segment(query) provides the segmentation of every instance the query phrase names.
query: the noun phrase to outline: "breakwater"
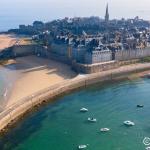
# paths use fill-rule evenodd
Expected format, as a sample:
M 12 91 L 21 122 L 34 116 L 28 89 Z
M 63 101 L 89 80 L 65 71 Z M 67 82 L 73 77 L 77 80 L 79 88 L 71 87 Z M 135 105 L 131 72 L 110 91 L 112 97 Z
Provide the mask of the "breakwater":
M 144 63 L 146 64 L 141 64 L 129 66 L 126 66 L 111 70 L 97 73 L 96 74 L 86 75 L 80 76 L 73 79 L 67 80 L 65 82 L 57 84 L 48 88 L 33 94 L 22 99 L 16 103 L 11 106 L 7 108 L 2 112 L 0 114 L 0 131 L 5 131 L 4 129 L 8 127 L 9 127 L 10 124 L 14 123 L 18 119 L 23 116 L 26 112 L 30 110 L 36 106 L 46 101 L 48 101 L 60 95 L 71 91 L 82 87 L 86 87 L 90 85 L 102 82 L 109 81 L 117 79 L 125 78 L 132 74 L 148 70 L 150 69 L 150 63 Z

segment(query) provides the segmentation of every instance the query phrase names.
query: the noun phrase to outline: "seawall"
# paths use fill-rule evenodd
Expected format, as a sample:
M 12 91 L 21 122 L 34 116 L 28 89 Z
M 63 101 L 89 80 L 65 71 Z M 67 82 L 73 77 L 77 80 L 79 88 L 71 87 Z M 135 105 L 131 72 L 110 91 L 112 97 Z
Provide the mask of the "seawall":
M 101 72 L 94 74 L 80 76 L 73 79 L 66 80 L 65 82 L 57 84 L 48 88 L 33 94 L 22 99 L 8 108 L 7 108 L 2 112 L 0 114 L 0 132 L 4 132 L 7 128 L 14 123 L 25 114 L 30 110 L 37 106 L 46 101 L 49 101 L 57 96 L 71 91 L 82 87 L 86 87 L 86 86 L 102 82 L 110 81 L 118 78 L 121 79 L 125 78 L 132 74 L 148 70 L 150 70 L 150 63 L 146 63 L 144 64 L 140 64 L 128 66 L 126 66 L 111 70 L 107 71 Z

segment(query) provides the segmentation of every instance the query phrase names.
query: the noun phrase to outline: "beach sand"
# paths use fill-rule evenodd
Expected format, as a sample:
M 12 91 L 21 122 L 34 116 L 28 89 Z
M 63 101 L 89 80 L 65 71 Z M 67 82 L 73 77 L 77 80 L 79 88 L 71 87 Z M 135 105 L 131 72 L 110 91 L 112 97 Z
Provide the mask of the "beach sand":
M 18 58 L 15 60 L 9 60 L 7 64 L 2 66 L 0 66 L 1 76 L 4 76 L 7 85 L 7 89 L 4 89 L 4 99 L 1 103 L 2 106 L 3 104 L 7 107 L 17 102 L 21 99 L 50 86 L 58 83 L 68 79 L 72 78 L 77 75 L 73 72 L 69 66 L 55 61 L 42 58 L 39 58 L 35 56 L 30 56 L 28 57 L 24 57 Z M 0 34 L 0 51 L 15 44 L 15 43 L 23 38 L 19 37 L 18 37 L 14 35 Z
M 70 79 L 76 76 L 76 75 L 71 69 L 69 66 L 55 61 L 37 57 L 35 56 L 29 56 L 27 57 L 17 58 L 12 64 L 6 65 L 4 67 L 11 71 L 12 74 L 17 74 L 17 78 L 14 83 L 12 89 L 10 93 L 9 99 L 8 99 L 6 107 L 8 107 L 13 104 L 18 102 L 21 99 L 25 97 L 33 94 L 36 92 L 55 84 L 62 82 L 67 79 Z
M 2 50 L 15 44 L 17 40 L 17 37 L 14 35 L 7 34 L 9 35 L 5 34 L 0 34 L 0 51 L 2 51 Z

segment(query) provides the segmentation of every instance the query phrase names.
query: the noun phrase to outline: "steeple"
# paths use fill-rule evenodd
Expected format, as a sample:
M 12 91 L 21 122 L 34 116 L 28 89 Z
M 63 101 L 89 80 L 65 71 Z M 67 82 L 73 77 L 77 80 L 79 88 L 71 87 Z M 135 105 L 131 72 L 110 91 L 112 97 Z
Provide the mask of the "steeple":
M 109 19 L 109 13 L 108 4 L 107 2 L 106 11 L 105 18 L 105 22 L 108 23 Z

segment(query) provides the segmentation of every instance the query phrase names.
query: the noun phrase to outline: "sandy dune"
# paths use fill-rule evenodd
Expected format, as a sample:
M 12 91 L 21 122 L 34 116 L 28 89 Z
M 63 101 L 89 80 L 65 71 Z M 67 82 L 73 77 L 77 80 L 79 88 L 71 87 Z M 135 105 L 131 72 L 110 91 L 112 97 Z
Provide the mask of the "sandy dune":
M 35 56 L 29 56 L 27 57 L 17 58 L 15 62 L 13 64 L 5 66 L 7 69 L 11 70 L 12 74 L 14 71 L 16 75 L 17 72 L 17 79 L 14 84 L 7 104 L 7 107 L 14 103 L 15 103 L 22 98 L 23 98 L 36 92 L 43 89 L 60 82 L 64 81 L 65 79 L 69 79 L 75 77 L 76 75 L 71 69 L 69 66 L 55 61 L 42 58 L 39 58 Z

